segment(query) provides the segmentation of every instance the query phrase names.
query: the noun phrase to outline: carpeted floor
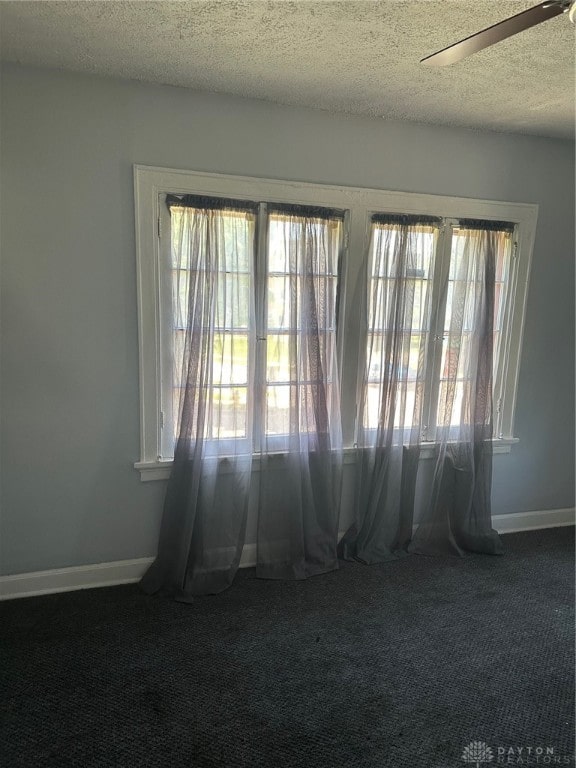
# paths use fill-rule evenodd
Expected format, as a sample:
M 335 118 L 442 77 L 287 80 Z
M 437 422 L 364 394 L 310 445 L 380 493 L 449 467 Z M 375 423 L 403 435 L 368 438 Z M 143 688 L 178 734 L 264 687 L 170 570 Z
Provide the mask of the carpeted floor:
M 392 564 L 368 567 L 347 562 L 335 573 L 296 583 L 262 581 L 244 570 L 228 592 L 185 605 L 141 594 L 136 585 L 25 599 L 0 605 L 2 719 L 0 737 L 0 763 L 8 768 L 200 768 L 211 766 L 249 768 L 357 768 L 446 768 L 465 765 L 462 751 L 473 740 L 487 743 L 497 764 L 499 747 L 548 747 L 565 765 L 573 755 L 573 528 L 557 529 L 505 536 L 505 557 L 473 556 L 443 560 L 414 556 Z M 477 765 L 487 761 L 486 750 Z

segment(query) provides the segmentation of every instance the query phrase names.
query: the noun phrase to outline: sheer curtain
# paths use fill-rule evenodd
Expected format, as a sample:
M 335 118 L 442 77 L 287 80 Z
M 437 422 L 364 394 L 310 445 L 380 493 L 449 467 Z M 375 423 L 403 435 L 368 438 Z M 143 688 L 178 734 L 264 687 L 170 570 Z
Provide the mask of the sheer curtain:
M 171 265 L 165 272 L 169 283 L 163 308 L 173 324 L 171 347 L 173 367 L 173 414 L 176 438 L 173 467 L 166 494 L 157 559 L 144 577 L 142 587 L 148 592 L 163 591 L 185 601 L 195 594 L 216 593 L 230 585 L 238 566 L 244 540 L 252 466 L 252 371 L 254 364 L 254 299 L 253 274 L 256 208 L 241 202 L 188 196 L 167 197 L 171 215 Z
M 448 279 L 443 288 L 446 294 L 446 306 L 435 440 L 438 452 L 431 494 L 422 520 L 411 546 L 411 551 L 428 554 L 460 553 L 464 550 L 500 554 L 503 550 L 500 538 L 491 523 L 491 505 L 493 406 L 492 398 L 495 292 L 497 270 L 501 273 L 511 225 L 501 222 L 463 220 L 453 233 L 452 250 Z M 495 309 L 499 310 L 503 300 L 500 295 Z
M 336 353 L 336 313 L 338 265 L 342 231 L 342 216 L 339 212 L 295 206 L 279 206 L 268 210 L 268 262 L 265 306 L 259 345 L 265 345 L 265 396 L 261 398 L 260 460 L 257 547 L 257 575 L 270 578 L 301 579 L 338 568 L 337 545 L 342 456 L 341 451 L 340 410 Z
M 357 481 L 355 504 L 355 521 L 340 543 L 341 556 L 369 564 L 405 556 L 412 535 L 415 492 L 418 471 L 424 403 L 424 381 L 430 338 L 434 265 L 440 219 L 425 217 L 376 215 L 372 217 L 371 236 L 367 267 L 360 279 L 362 294 L 368 298 L 364 310 L 368 320 L 367 360 L 359 386 L 357 421 L 358 428 Z

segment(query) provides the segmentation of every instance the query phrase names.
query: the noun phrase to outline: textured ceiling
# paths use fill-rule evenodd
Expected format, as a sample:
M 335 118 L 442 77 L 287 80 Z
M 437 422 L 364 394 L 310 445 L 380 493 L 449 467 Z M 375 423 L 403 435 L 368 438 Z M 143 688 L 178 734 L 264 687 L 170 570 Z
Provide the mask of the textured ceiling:
M 351 2 L 309 1 L 243 2 L 101 2 L 94 0 L 87 2 L 0 2 L 1 56 L 8 61 L 168 84 L 330 110 L 389 118 L 560 137 L 574 136 L 575 28 L 564 14 L 446 68 L 420 66 L 420 58 L 504 18 L 533 6 L 536 0 L 390 0 Z

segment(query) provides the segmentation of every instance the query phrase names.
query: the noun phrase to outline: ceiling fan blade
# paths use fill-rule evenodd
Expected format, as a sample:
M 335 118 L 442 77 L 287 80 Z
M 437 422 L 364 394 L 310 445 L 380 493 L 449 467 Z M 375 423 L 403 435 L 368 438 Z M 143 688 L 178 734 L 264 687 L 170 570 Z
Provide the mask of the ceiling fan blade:
M 443 66 L 456 62 L 487 47 L 529 28 L 563 13 L 569 5 L 564 2 L 544 2 L 483 30 L 437 52 L 422 59 L 421 63 L 428 65 Z

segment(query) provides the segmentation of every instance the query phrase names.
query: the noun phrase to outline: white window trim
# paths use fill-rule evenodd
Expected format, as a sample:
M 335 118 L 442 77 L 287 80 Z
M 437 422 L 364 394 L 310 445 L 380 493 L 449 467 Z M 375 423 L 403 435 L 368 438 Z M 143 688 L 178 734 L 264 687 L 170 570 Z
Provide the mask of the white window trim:
M 144 481 L 168 478 L 172 461 L 159 461 L 160 415 L 160 335 L 158 306 L 159 280 L 159 229 L 161 221 L 160 197 L 167 193 L 209 195 L 245 200 L 316 205 L 347 210 L 348 229 L 345 235 L 345 251 L 342 268 L 339 326 L 347 331 L 339 334 L 338 351 L 341 363 L 342 393 L 355 391 L 360 351 L 357 339 L 360 331 L 358 313 L 354 312 L 353 293 L 368 240 L 369 214 L 375 210 L 390 213 L 431 215 L 449 219 L 465 218 L 503 220 L 517 225 L 514 279 L 516 283 L 511 313 L 506 375 L 501 390 L 502 418 L 498 436 L 493 442 L 495 453 L 508 452 L 517 440 L 514 436 L 514 417 L 528 286 L 538 210 L 537 204 L 502 202 L 434 195 L 236 176 L 134 165 L 134 176 L 139 340 L 140 411 L 140 460 L 134 464 Z M 343 403 L 343 431 L 346 463 L 354 461 L 355 408 L 353 403 Z M 423 443 L 422 458 L 430 458 L 435 451 Z
M 140 473 L 142 482 L 145 482 L 169 479 L 173 464 L 173 460 L 158 460 L 150 462 L 137 462 L 133 465 Z M 493 455 L 510 453 L 512 446 L 520 441 L 518 438 L 501 438 L 492 440 L 492 453 Z M 420 460 L 431 460 L 436 456 L 434 443 L 429 443 L 423 442 L 421 445 Z M 343 464 L 356 464 L 357 449 L 354 447 L 348 447 L 343 449 Z M 259 455 L 254 455 L 252 463 L 252 469 L 254 472 L 259 471 Z

